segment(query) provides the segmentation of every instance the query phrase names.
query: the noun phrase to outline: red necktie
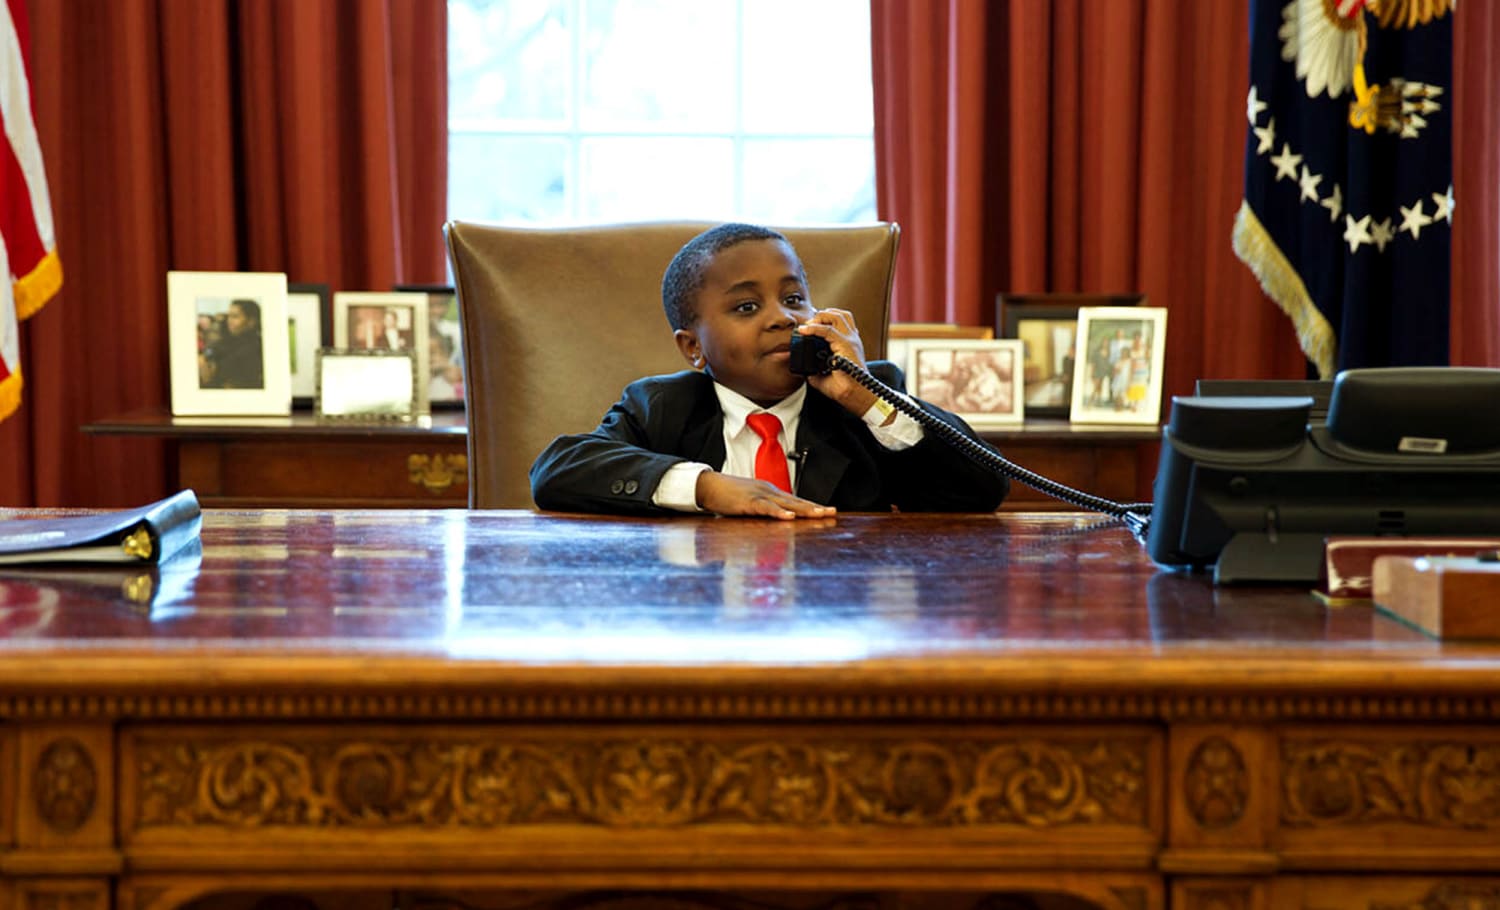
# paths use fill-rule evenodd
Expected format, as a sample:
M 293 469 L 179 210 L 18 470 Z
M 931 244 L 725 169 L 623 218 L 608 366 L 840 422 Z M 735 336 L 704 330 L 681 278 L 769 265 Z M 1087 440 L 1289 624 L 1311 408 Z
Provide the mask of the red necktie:
M 755 455 L 755 478 L 770 482 L 784 491 L 790 493 L 791 487 L 787 459 L 778 439 L 782 424 L 777 417 L 769 413 L 755 413 L 747 416 L 746 422 L 762 441 Z

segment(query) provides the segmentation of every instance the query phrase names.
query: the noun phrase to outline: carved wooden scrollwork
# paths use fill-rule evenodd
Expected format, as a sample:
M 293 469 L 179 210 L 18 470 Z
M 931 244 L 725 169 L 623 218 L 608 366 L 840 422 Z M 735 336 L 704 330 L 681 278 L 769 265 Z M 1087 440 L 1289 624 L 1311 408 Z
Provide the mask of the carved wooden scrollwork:
M 1500 884 L 1470 883 L 1443 883 L 1428 892 L 1420 902 L 1375 902 L 1370 905 L 1370 910 L 1500 910 Z
M 1101 823 L 1147 825 L 1147 740 L 952 742 L 880 740 L 722 743 L 668 738 L 557 742 L 494 742 L 428 737 L 395 740 L 335 742 L 305 741 L 235 743 L 152 737 L 139 745 L 137 827 L 215 825 L 233 827 L 275 825 L 337 827 L 412 825 L 478 827 L 547 824 L 587 824 L 623 828 L 724 824 L 930 826 L 1024 825 L 1038 828 Z
M 1185 910 L 1251 910 L 1252 904 L 1251 895 L 1248 889 L 1238 888 L 1220 888 L 1204 889 L 1194 888 L 1188 892 Z
M 1281 761 L 1284 796 L 1281 822 L 1295 827 L 1322 827 L 1397 822 L 1433 827 L 1478 830 L 1500 829 L 1500 744 L 1477 745 L 1452 742 L 1396 743 L 1284 742 Z
M 38 757 L 33 783 L 33 796 L 39 818 L 55 831 L 64 834 L 77 830 L 91 816 L 97 796 L 98 778 L 93 759 L 86 748 L 74 738 L 61 738 L 50 742 Z
M 28 888 L 24 893 L 24 910 L 105 910 L 105 894 L 102 889 L 92 890 L 81 890 L 74 888 Z
M 1250 777 L 1245 760 L 1236 747 L 1223 737 L 1213 736 L 1205 739 L 1196 747 L 1189 758 L 1184 776 L 1185 803 L 1195 821 L 1202 827 L 1212 829 L 1229 827 L 1239 821 L 1244 813 L 1250 789 Z
M 467 482 L 467 457 L 462 454 L 435 454 L 431 455 L 411 454 L 407 460 L 409 478 L 413 484 L 421 486 L 433 495 L 440 494 L 456 483 Z
M 493 896 L 484 906 L 503 906 L 509 910 L 899 910 L 1037 910 L 1060 907 L 1078 908 L 1095 906 L 1073 898 L 1065 904 L 1056 902 L 1057 891 L 1037 897 L 1017 892 L 999 894 L 964 896 L 950 894 L 929 898 L 908 893 L 872 893 L 813 895 L 803 894 L 776 895 L 763 893 L 754 896 L 706 891 L 667 891 L 650 890 L 629 892 L 604 891 L 551 896 L 516 902 L 508 895 Z M 444 895 L 420 895 L 408 898 L 403 905 L 415 910 L 478 910 L 475 904 Z M 1128 904 L 1128 910 L 1137 910 L 1136 905 Z M 1133 893 L 1142 889 L 1123 889 Z
M 1110 894 L 1118 901 L 1121 910 L 1147 910 L 1149 899 L 1146 889 L 1142 887 L 1130 886 L 1126 887 L 1109 887 Z

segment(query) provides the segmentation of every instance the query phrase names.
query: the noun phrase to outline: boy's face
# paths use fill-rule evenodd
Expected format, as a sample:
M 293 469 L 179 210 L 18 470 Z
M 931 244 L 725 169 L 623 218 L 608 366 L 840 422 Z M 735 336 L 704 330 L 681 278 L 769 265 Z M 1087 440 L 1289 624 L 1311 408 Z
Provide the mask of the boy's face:
M 719 252 L 705 271 L 703 288 L 695 295 L 696 321 L 674 334 L 680 350 L 693 367 L 706 366 L 713 379 L 762 406 L 770 406 L 795 391 L 805 379 L 789 371 L 789 347 L 793 327 L 809 319 L 814 313 L 799 260 L 786 244 L 777 240 L 754 240 L 740 243 Z

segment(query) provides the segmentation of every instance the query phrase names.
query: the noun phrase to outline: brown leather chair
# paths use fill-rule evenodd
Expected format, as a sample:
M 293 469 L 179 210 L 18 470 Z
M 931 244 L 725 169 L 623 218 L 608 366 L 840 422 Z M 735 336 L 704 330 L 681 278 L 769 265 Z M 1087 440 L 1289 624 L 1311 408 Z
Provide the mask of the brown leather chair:
M 661 306 L 660 283 L 666 265 L 681 246 L 713 223 L 653 223 L 557 229 L 508 228 L 451 221 L 445 231 L 462 321 L 468 437 L 469 504 L 471 508 L 532 508 L 528 471 L 537 454 L 558 435 L 591 431 L 628 383 L 640 377 L 686 369 Z M 855 314 L 868 360 L 884 356 L 899 225 L 878 223 L 852 226 L 779 228 L 793 243 L 806 268 L 813 305 L 846 309 Z

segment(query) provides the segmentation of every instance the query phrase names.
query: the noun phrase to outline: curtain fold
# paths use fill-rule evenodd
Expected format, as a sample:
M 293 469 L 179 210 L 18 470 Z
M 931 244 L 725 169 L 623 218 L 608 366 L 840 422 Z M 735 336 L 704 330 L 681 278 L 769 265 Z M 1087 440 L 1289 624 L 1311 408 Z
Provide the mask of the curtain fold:
M 52 190 L 65 283 L 57 299 L 29 322 L 22 334 L 28 379 L 21 411 L 1 425 L 0 504 L 8 506 L 125 506 L 158 498 L 174 485 L 163 445 L 139 439 L 84 436 L 79 426 L 110 415 L 169 405 L 165 272 L 175 270 L 287 272 L 290 281 L 326 283 L 333 289 L 386 290 L 398 282 L 439 283 L 447 273 L 441 234 L 446 202 L 446 6 L 424 0 L 124 0 L 103 4 L 82 0 L 31 0 L 36 117 Z
M 1151 304 L 1169 308 L 1165 394 L 1188 394 L 1197 378 L 1305 378 L 1307 367 L 1289 323 L 1233 254 L 1229 233 L 1242 195 L 1248 75 L 1248 0 L 1200 3 L 1159 0 L 996 2 L 872 0 L 879 214 L 904 226 L 893 319 L 992 325 L 997 292 L 1145 292 Z M 1490 50 L 1500 44 L 1500 14 L 1487 4 L 1457 5 L 1455 173 L 1460 190 L 1455 223 L 1453 329 L 1456 363 L 1500 365 L 1497 223 L 1500 219 L 1500 70 Z M 984 6 L 984 20 L 963 36 L 983 36 L 983 47 L 918 22 L 913 7 L 952 22 L 971 6 Z M 960 151 L 935 140 L 951 134 L 978 147 Z M 981 208 L 976 237 L 966 205 Z M 983 65 L 960 65 L 975 54 Z
M 1453 245 L 1451 362 L 1458 366 L 1500 366 L 1500 59 L 1494 51 L 1500 44 L 1500 10 L 1494 3 L 1459 3 L 1454 14 L 1454 178 L 1456 202 L 1453 214 Z

